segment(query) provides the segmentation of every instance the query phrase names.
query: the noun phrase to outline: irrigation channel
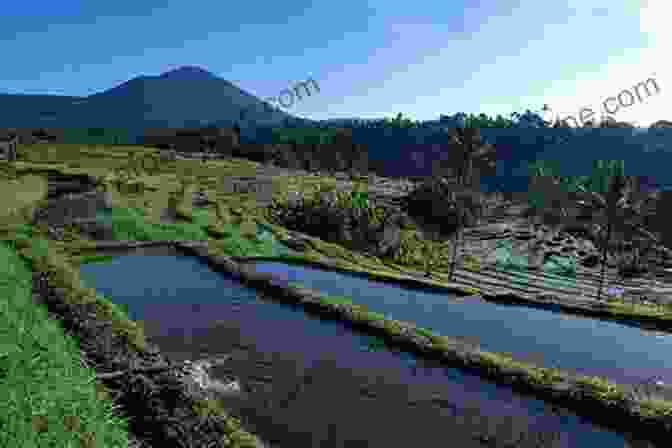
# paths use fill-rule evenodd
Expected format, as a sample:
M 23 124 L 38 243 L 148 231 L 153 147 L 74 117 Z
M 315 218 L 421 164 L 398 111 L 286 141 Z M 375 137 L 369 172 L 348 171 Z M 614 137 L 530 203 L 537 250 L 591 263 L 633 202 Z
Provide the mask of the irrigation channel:
M 413 355 L 391 348 L 340 322 L 312 317 L 298 306 L 280 303 L 240 284 L 234 278 L 211 270 L 204 262 L 164 247 L 160 253 L 149 250 L 125 253 L 103 263 L 82 264 L 80 271 L 83 283 L 127 308 L 130 319 L 142 320 L 148 340 L 174 359 L 217 359 L 228 353 L 230 358 L 210 372 L 215 380 L 237 379 L 242 387 L 240 394 L 221 397 L 226 410 L 240 417 L 245 427 L 270 442 L 293 447 L 351 447 L 404 446 L 448 439 L 456 446 L 493 446 L 487 440 L 515 437 L 515 433 L 560 432 L 560 444 L 543 446 L 581 447 L 586 446 L 650 446 L 639 440 L 593 424 L 573 413 L 484 380 L 472 374 L 419 359 Z M 663 371 L 666 365 L 661 355 L 665 342 L 636 334 L 636 330 L 596 321 L 562 320 L 556 314 L 476 302 L 452 300 L 448 295 L 422 293 L 384 285 L 352 276 L 267 262 L 255 264 L 258 270 L 267 270 L 325 291 L 349 295 L 376 310 L 429 326 L 441 333 L 476 338 L 490 349 L 542 352 L 561 361 L 562 367 L 579 367 L 615 373 L 616 361 L 609 362 L 609 355 L 591 350 L 608 350 L 620 364 L 633 367 L 627 378 Z M 649 362 L 641 355 L 646 340 Z M 560 355 L 559 341 L 563 343 L 564 357 Z M 588 362 L 589 352 L 597 361 Z M 598 334 L 587 337 L 588 329 Z

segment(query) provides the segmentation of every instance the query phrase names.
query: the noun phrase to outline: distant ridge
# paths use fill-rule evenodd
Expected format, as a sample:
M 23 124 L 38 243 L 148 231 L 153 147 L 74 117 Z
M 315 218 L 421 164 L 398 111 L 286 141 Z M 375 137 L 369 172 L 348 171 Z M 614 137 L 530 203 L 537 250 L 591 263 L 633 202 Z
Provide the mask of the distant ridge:
M 161 79 L 170 79 L 195 81 L 213 79 L 221 79 L 210 72 L 200 67 L 194 66 L 183 66 L 167 71 L 157 77 Z
M 203 68 L 195 66 L 181 66 L 155 76 L 141 75 L 111 88 L 85 97 L 48 95 L 0 94 L 0 126 L 26 128 L 43 127 L 66 128 L 81 128 L 98 127 L 140 129 L 151 127 L 169 127 L 174 128 L 198 126 L 208 123 L 232 124 L 237 123 L 280 125 L 285 119 L 297 119 L 284 111 L 269 108 L 258 98 Z

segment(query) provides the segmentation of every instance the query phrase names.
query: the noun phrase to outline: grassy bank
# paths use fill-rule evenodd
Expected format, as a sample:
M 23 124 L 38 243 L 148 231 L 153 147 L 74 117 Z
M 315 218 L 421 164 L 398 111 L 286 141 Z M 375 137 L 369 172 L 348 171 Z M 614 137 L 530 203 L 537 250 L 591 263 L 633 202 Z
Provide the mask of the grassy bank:
M 518 385 L 534 392 L 542 398 L 572 402 L 572 408 L 582 411 L 582 402 L 593 408 L 601 406 L 604 413 L 618 408 L 622 417 L 633 417 L 630 427 L 645 421 L 655 422 L 659 429 L 669 431 L 672 424 L 672 402 L 654 399 L 648 399 L 632 396 L 625 387 L 610 382 L 606 379 L 592 376 L 572 375 L 555 368 L 548 368 L 514 360 L 509 354 L 488 352 L 477 349 L 465 352 L 458 342 L 412 323 L 395 320 L 382 314 L 367 310 L 367 306 L 357 305 L 350 297 L 335 297 L 319 294 L 316 301 L 325 311 L 338 314 L 349 321 L 376 330 L 391 341 L 408 343 L 421 352 L 430 353 L 473 370 L 477 370 L 481 376 Z M 294 296 L 305 296 L 306 289 L 301 283 L 291 283 L 287 285 L 294 290 Z
M 32 298 L 32 272 L 30 267 L 15 251 L 11 244 L 4 242 L 0 244 L 0 329 L 0 368 L 3 379 L 0 383 L 0 446 L 13 447 L 128 447 L 128 422 L 113 414 L 113 404 L 95 381 L 95 372 L 80 365 L 80 354 L 76 341 L 66 335 L 58 322 L 50 319 L 45 308 L 35 305 Z M 33 239 L 28 235 L 24 235 L 25 249 L 45 257 L 48 246 L 44 240 Z
M 96 379 L 94 372 L 80 366 L 80 353 L 76 341 L 64 335 L 58 322 L 49 318 L 45 309 L 32 301 L 30 290 L 31 266 L 34 271 L 48 273 L 50 287 L 65 291 L 65 304 L 72 306 L 94 305 L 95 313 L 93 319 L 108 322 L 113 333 L 127 343 L 129 351 L 138 353 L 148 350 L 141 323 L 129 320 L 125 310 L 108 299 L 97 294 L 94 289 L 82 287 L 77 270 L 70 264 L 68 254 L 47 240 L 19 235 L 13 247 L 3 246 L 3 255 L 11 261 L 10 276 L 15 270 L 23 280 L 23 302 L 7 303 L 8 328 L 15 328 L 23 348 L 21 356 L 8 356 L 13 367 L 14 382 L 8 382 L 9 390 L 0 389 L 9 399 L 1 401 L 15 411 L 10 416 L 9 428 L 15 427 L 10 440 L 33 440 L 26 434 L 32 430 L 31 421 L 40 422 L 42 428 L 53 428 L 51 433 L 47 432 L 40 436 L 32 434 L 35 445 L 10 444 L 1 446 L 40 446 L 128 447 L 128 422 L 112 415 L 113 404 L 109 399 L 109 390 Z M 193 412 L 204 417 L 215 416 L 223 419 L 228 430 L 219 446 L 250 448 L 258 446 L 253 436 L 241 429 L 239 420 L 228 416 L 216 401 L 194 399 Z M 25 384 L 36 389 L 35 395 L 22 394 L 20 403 L 13 403 L 11 391 L 25 390 L 18 385 Z M 79 428 L 74 434 L 68 428 L 72 421 Z M 74 444 L 78 440 L 90 440 L 92 444 Z M 82 417 L 82 423 L 77 420 L 73 415 Z M 39 369 L 33 367 L 38 364 L 44 367 Z
M 124 309 L 97 295 L 94 290 L 82 288 L 74 264 L 102 260 L 94 254 L 71 257 L 70 249 L 78 245 L 86 246 L 77 233 L 77 226 L 69 226 L 67 242 L 48 241 L 45 229 L 27 225 L 31 208 L 45 198 L 46 182 L 38 177 L 16 173 L 3 182 L 14 189 L 3 188 L 2 204 L 0 254 L 0 379 L 0 446 L 43 447 L 129 447 L 129 421 L 121 417 L 108 389 L 96 377 L 96 372 L 83 364 L 81 348 L 75 336 L 66 335 L 60 322 L 34 300 L 32 288 L 33 272 L 47 273 L 50 287 L 65 292 L 65 303 L 69 306 L 93 306 L 95 312 L 91 319 L 108 323 L 114 334 L 127 342 L 129 351 L 141 352 L 147 348 L 141 324 L 129 320 Z M 118 208 L 112 210 L 111 219 L 114 239 L 150 241 L 161 240 L 207 240 L 207 218 L 195 213 L 178 224 L 152 223 L 141 208 Z M 241 429 L 239 421 L 228 416 L 215 400 L 193 399 L 192 412 L 207 419 L 214 416 L 224 422 L 223 438 L 217 446 L 240 447 L 257 447 L 255 438 Z M 235 232 L 232 227 L 228 244 L 248 253 L 251 248 L 241 243 L 235 246 Z M 20 169 L 29 172 L 35 167 L 24 167 Z M 29 183 L 37 188 L 26 189 Z
M 142 210 L 136 209 L 124 209 L 114 207 L 111 212 L 109 219 L 112 226 L 113 241 L 207 241 L 215 247 L 231 256 L 242 256 L 247 255 L 270 256 L 274 255 L 274 245 L 272 241 L 258 238 L 256 224 L 250 235 L 244 235 L 241 228 L 245 225 L 239 221 L 226 224 L 215 224 L 208 210 L 194 209 L 189 215 L 183 214 L 184 218 L 179 223 L 170 223 L 152 222 Z M 86 257 L 72 260 L 82 264 L 95 257 L 96 242 L 80 240 L 63 246 L 75 257 L 81 255 Z

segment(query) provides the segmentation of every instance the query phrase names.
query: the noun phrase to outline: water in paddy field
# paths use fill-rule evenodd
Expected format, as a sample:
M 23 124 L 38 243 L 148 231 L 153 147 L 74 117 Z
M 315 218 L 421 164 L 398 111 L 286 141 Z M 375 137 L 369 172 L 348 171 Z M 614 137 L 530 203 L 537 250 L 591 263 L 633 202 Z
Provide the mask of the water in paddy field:
M 619 383 L 634 384 L 654 377 L 668 384 L 672 382 L 672 334 L 655 337 L 639 328 L 608 321 L 570 316 L 553 311 L 522 306 L 489 303 L 475 298 L 467 300 L 455 300 L 452 294 L 408 289 L 346 273 L 326 271 L 315 268 L 276 262 L 254 262 L 257 272 L 271 273 L 285 280 L 302 283 L 305 287 L 322 291 L 331 295 L 352 297 L 354 303 L 366 305 L 370 311 L 382 313 L 396 320 L 413 322 L 443 335 L 477 341 L 483 350 L 512 353 L 515 359 L 533 361 L 547 367 L 558 366 L 565 370 L 573 370 L 583 374 L 605 376 Z
M 389 349 L 377 339 L 355 332 L 342 323 L 309 316 L 299 307 L 261 299 L 256 291 L 245 288 L 229 277 L 212 271 L 208 266 L 191 257 L 125 255 L 107 263 L 82 265 L 81 280 L 118 303 L 127 305 L 130 318 L 143 320 L 147 337 L 171 357 L 192 359 L 213 358 L 232 352 L 233 358 L 214 370 L 213 376 L 238 377 L 243 387 L 243 395 L 223 399 L 224 406 L 235 415 L 241 415 L 246 428 L 272 443 L 276 441 L 292 447 L 333 446 L 408 446 L 421 440 L 461 440 L 456 446 L 483 446 L 474 441 L 475 434 L 496 433 L 499 437 L 518 428 L 525 431 L 560 431 L 563 446 L 627 446 L 624 436 L 592 424 L 567 411 L 556 409 L 544 402 L 519 395 L 508 388 L 498 386 L 457 370 L 422 361 L 409 354 Z M 377 286 L 371 287 L 380 296 L 386 294 Z

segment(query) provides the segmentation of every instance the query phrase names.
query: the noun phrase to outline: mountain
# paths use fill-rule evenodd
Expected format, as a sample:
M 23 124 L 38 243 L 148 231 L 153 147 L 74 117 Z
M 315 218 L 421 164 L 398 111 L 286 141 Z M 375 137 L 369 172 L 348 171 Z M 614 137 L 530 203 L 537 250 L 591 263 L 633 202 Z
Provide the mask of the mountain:
M 184 66 L 156 76 L 139 76 L 107 90 L 84 97 L 45 95 L 0 94 L 0 126 L 22 128 L 46 127 L 55 128 L 91 128 L 95 127 L 139 129 L 162 127 L 176 128 L 198 126 L 215 122 L 226 126 L 239 121 L 244 128 L 248 124 L 280 124 L 286 119 L 298 119 L 278 109 L 272 109 L 255 96 L 246 92 L 230 82 L 198 67 Z
M 145 129 L 197 127 L 209 124 L 226 127 L 237 123 L 241 126 L 241 142 L 258 142 L 264 133 L 258 127 L 283 125 L 285 121 L 300 125 L 335 127 L 353 127 L 353 141 L 368 148 L 368 158 L 384 166 L 391 176 L 426 176 L 432 173 L 432 161 L 445 155 L 446 135 L 435 132 L 452 125 L 449 117 L 444 116 L 437 122 L 427 122 L 415 130 L 393 130 L 378 120 L 362 119 L 357 117 L 316 121 L 297 118 L 280 110 L 272 109 L 262 100 L 200 67 L 185 66 L 154 76 L 138 76 L 107 90 L 83 97 L 47 95 L 0 94 L 0 128 L 112 128 L 128 130 L 131 140 Z M 566 175 L 587 174 L 594 159 L 625 159 L 628 174 L 652 176 L 661 184 L 672 184 L 669 168 L 672 164 L 672 122 L 661 120 L 647 129 L 608 129 L 602 130 L 574 129 L 567 138 L 560 135 L 568 132 L 561 129 L 541 129 L 539 120 L 519 120 L 521 124 L 513 128 L 483 128 L 484 138 L 497 146 L 502 176 L 515 189 L 526 188 L 527 162 L 540 158 L 558 162 Z

